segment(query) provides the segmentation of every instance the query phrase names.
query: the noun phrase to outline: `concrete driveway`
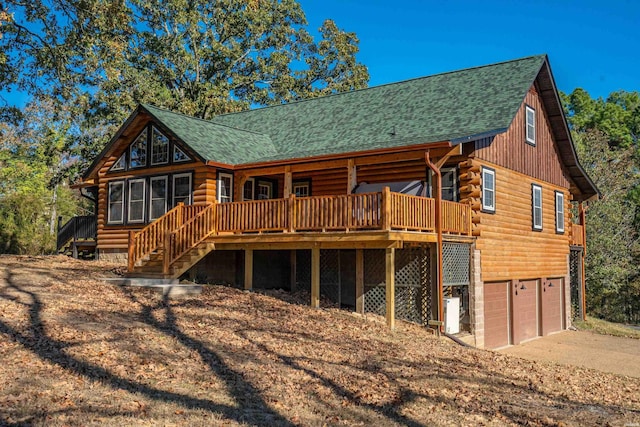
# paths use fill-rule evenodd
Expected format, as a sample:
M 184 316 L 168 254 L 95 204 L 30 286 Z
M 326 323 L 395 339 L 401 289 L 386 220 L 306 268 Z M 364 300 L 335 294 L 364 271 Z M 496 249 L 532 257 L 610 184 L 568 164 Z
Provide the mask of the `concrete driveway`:
M 597 334 L 585 331 L 564 331 L 549 336 L 540 338 L 515 346 L 504 348 L 500 352 L 513 355 L 531 360 L 540 360 L 576 366 L 584 367 L 617 374 L 640 378 L 640 339 L 623 338 Z

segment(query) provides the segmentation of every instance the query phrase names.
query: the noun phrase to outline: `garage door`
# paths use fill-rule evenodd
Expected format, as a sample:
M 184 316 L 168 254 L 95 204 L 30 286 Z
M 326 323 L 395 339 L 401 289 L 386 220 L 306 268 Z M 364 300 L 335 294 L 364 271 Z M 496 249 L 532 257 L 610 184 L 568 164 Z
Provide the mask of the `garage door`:
M 512 313 L 513 319 L 512 324 L 513 344 L 518 344 L 523 341 L 536 337 L 538 333 L 537 291 L 539 280 L 527 280 L 525 281 L 516 281 L 511 286 L 511 292 L 513 312 Z
M 557 279 L 550 279 L 543 281 L 541 292 L 541 317 L 542 335 L 545 335 L 562 330 L 563 324 L 562 294 L 563 286 L 563 280 L 559 278 Z
M 486 348 L 498 348 L 509 344 L 509 314 L 508 293 L 510 282 L 495 282 L 491 283 L 485 283 L 484 288 L 485 347 Z

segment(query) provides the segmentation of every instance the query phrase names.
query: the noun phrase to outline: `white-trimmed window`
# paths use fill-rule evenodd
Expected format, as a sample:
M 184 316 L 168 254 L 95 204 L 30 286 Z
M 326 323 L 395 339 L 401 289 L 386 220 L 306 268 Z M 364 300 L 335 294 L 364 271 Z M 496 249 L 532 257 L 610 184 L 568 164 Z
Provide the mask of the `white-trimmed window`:
M 543 229 L 543 218 L 542 195 L 542 187 L 536 184 L 532 184 L 532 226 L 533 230 L 539 231 Z
M 233 198 L 233 175 L 226 173 L 218 173 L 217 190 L 218 202 L 225 203 L 232 202 Z
M 527 105 L 525 109 L 526 123 L 526 142 L 532 145 L 536 145 L 536 127 L 535 123 L 536 123 L 535 117 L 536 115 L 535 110 L 531 107 Z
M 292 191 L 295 196 L 298 197 L 309 197 L 310 195 L 310 187 L 309 182 L 301 182 L 297 183 L 293 183 L 292 187 Z
M 555 207 L 556 229 L 556 233 L 564 233 L 565 218 L 564 209 L 565 211 L 564 197 L 564 193 L 557 191 L 555 193 Z
M 482 167 L 482 210 L 486 212 L 494 213 L 496 209 L 495 198 L 495 170 L 487 167 Z
M 126 165 L 126 161 L 125 154 L 122 154 L 119 159 L 115 162 L 109 170 L 110 171 L 120 171 L 124 170 Z
M 190 161 L 191 159 L 181 148 L 174 144 L 173 151 L 173 162 L 176 163 Z
M 128 214 L 127 218 L 129 223 L 144 222 L 145 202 L 145 187 L 146 179 L 133 179 L 128 181 Z
M 260 200 L 271 199 L 272 197 L 272 191 L 273 187 L 272 183 L 268 182 L 258 182 L 257 189 L 257 199 Z
M 146 166 L 147 162 L 147 129 L 145 128 L 138 136 L 134 142 L 130 145 L 129 150 L 129 164 L 130 168 L 138 168 Z
M 243 201 L 247 201 L 256 199 L 255 198 L 255 182 L 254 178 L 248 178 L 245 182 L 243 186 Z
M 151 165 L 167 164 L 169 161 L 169 139 L 154 127 L 152 127 L 151 138 Z
M 172 176 L 173 182 L 173 207 L 177 206 L 177 204 L 181 202 L 186 205 L 191 205 L 192 187 L 192 177 L 191 173 L 184 173 L 182 174 L 177 174 Z
M 154 220 L 165 214 L 167 210 L 167 190 L 168 180 L 167 176 L 162 176 L 158 177 L 150 177 L 150 194 L 149 217 L 150 220 Z
M 123 224 L 124 206 L 124 181 L 111 181 L 108 186 L 109 190 L 108 223 L 111 224 Z

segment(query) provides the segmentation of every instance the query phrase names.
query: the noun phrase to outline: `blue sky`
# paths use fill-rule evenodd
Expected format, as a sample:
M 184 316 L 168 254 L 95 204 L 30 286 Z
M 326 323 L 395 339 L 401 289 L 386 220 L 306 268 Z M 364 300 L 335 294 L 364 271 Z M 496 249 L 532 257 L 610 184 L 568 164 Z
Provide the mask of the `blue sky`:
M 640 0 L 634 0 L 422 0 L 299 0 L 307 16 L 311 29 L 317 29 L 325 18 L 332 18 L 341 29 L 355 32 L 360 40 L 359 60 L 368 66 L 371 86 L 544 53 L 548 54 L 558 89 L 567 93 L 580 86 L 589 92 L 592 97 L 605 97 L 614 90 L 640 91 Z
M 548 54 L 558 89 L 567 93 L 580 86 L 589 92 L 592 97 L 605 97 L 614 90 L 640 91 L 640 0 L 350 0 L 298 0 L 307 16 L 310 30 L 318 29 L 325 18 L 331 18 L 344 30 L 355 32 L 360 40 L 360 52 L 358 59 L 368 67 L 372 86 L 544 53 Z M 4 94 L 11 103 L 21 105 L 27 100 L 23 93 Z

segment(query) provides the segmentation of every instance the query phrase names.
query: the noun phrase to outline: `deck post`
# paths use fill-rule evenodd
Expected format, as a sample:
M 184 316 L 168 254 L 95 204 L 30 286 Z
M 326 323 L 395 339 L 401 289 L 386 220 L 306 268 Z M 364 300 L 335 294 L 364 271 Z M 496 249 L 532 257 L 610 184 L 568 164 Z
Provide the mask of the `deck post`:
M 315 308 L 319 308 L 320 286 L 320 249 L 318 246 L 314 246 L 311 250 L 311 307 Z
M 388 327 L 393 330 L 395 327 L 395 248 L 386 248 L 385 253 L 385 275 L 386 295 L 386 322 Z
M 293 248 L 290 252 L 290 291 L 294 293 L 297 289 L 297 251 Z
M 348 159 L 348 171 L 347 186 L 346 193 L 351 195 L 357 184 L 357 168 L 354 159 Z
M 135 240 L 135 231 L 131 230 L 130 230 L 128 234 L 128 271 L 132 273 L 135 265 L 134 256 L 135 248 L 134 244 Z
M 170 261 L 170 246 L 171 232 L 169 231 L 165 231 L 164 238 L 163 264 L 163 274 L 167 275 L 168 273 L 169 275 Z
M 364 314 L 364 254 L 363 249 L 356 249 L 356 274 L 355 285 L 356 307 L 356 312 L 360 314 Z
M 382 225 L 383 230 L 391 230 L 391 215 L 392 211 L 391 206 L 391 194 L 389 186 L 385 186 L 382 192 Z
M 290 165 L 285 167 L 284 180 L 284 184 L 283 195 L 285 199 L 288 198 L 292 191 L 292 174 Z
M 437 263 L 437 288 L 438 292 L 437 305 L 437 321 L 444 322 L 444 306 L 443 283 L 443 244 L 442 209 L 442 176 L 439 168 L 449 156 L 446 156 L 438 162 L 439 166 L 433 163 L 430 157 L 430 151 L 425 151 L 425 162 L 433 173 L 434 181 L 434 186 L 433 191 L 435 198 L 435 224 L 437 239 L 436 249 Z M 441 323 L 439 327 L 441 331 L 445 332 Z
M 295 193 L 291 193 L 288 197 L 288 232 L 295 232 L 295 219 L 297 214 L 296 211 L 296 197 Z
M 253 286 L 253 249 L 245 249 L 244 266 L 244 290 L 251 290 Z

